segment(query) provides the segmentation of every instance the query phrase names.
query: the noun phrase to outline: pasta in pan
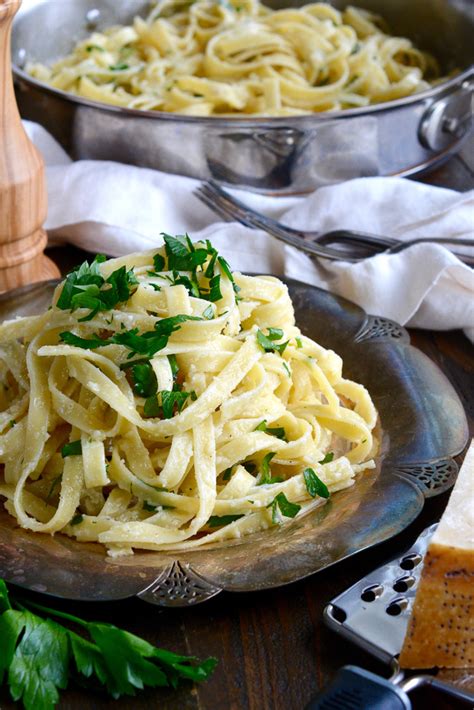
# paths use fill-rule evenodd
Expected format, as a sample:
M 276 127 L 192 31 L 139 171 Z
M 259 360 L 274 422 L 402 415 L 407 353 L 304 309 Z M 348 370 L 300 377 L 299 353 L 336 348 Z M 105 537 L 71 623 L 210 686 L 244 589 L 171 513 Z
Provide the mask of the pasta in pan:
M 57 88 L 92 100 L 130 108 L 203 116 L 214 115 L 250 115 L 285 116 L 363 106 L 407 96 L 427 88 L 439 77 L 439 66 L 431 55 L 416 48 L 409 39 L 391 36 L 382 18 L 360 8 L 348 7 L 342 13 L 325 3 L 313 3 L 302 7 L 272 11 L 257 0 L 159 0 L 145 20 L 137 16 L 132 25 L 113 27 L 79 42 L 70 55 L 50 67 L 30 63 L 27 69 L 31 75 Z
M 112 555 L 131 554 L 134 549 L 185 549 L 233 538 L 287 522 L 324 502 L 331 493 L 353 484 L 357 473 L 374 466 L 376 410 L 365 387 L 342 377 L 342 358 L 300 334 L 286 285 L 272 276 L 249 277 L 232 271 L 209 242 L 193 244 L 187 237 L 164 236 L 164 249 L 107 261 L 98 258 L 90 265 L 85 263 L 57 287 L 51 308 L 44 314 L 5 322 L 0 328 L 0 463 L 0 496 L 21 527 L 41 533 L 62 532 L 81 541 L 100 541 Z

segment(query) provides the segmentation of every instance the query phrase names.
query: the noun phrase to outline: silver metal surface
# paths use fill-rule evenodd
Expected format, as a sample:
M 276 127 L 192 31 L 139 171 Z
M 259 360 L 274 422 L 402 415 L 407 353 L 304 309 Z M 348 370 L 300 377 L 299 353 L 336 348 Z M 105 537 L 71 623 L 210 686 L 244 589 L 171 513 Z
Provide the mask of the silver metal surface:
M 204 546 L 193 551 L 139 552 L 128 558 L 109 558 L 100 544 L 83 543 L 62 535 L 40 535 L 17 527 L 16 521 L 0 507 L 0 577 L 11 583 L 58 597 L 97 601 L 127 598 L 136 595 L 151 603 L 167 606 L 187 606 L 204 601 L 222 590 L 231 592 L 259 590 L 287 584 L 314 573 L 394 536 L 412 522 L 422 509 L 427 491 L 430 470 L 437 472 L 436 461 L 450 462 L 450 475 L 438 479 L 431 493 L 441 493 L 452 484 L 456 465 L 451 458 L 464 449 L 468 437 L 466 417 L 457 394 L 441 371 L 422 353 L 410 345 L 407 330 L 384 318 L 368 316 L 356 305 L 322 290 L 287 279 L 295 309 L 296 320 L 303 333 L 343 356 L 345 376 L 366 385 L 379 412 L 381 449 L 376 468 L 359 476 L 355 485 L 332 496 L 328 503 L 280 528 L 276 527 L 234 540 Z M 0 295 L 0 320 L 41 312 L 49 305 L 55 282 L 47 282 Z M 410 474 L 418 467 L 425 471 L 423 481 Z M 398 592 L 387 592 L 388 604 Z
M 41 122 L 75 158 L 113 160 L 190 176 L 204 180 L 210 179 L 264 193 L 289 194 L 308 192 L 318 186 L 369 175 L 410 175 L 434 166 L 457 150 L 469 129 L 468 108 L 474 51 L 472 36 L 474 25 L 471 0 L 332 0 L 338 8 L 351 4 L 374 10 L 385 17 L 396 34 L 409 37 L 439 58 L 445 71 L 460 69 L 458 75 L 429 90 L 414 96 L 366 108 L 288 118 L 204 118 L 119 108 L 93 102 L 50 88 L 28 76 L 23 70 L 26 61 L 52 62 L 70 51 L 75 43 L 95 28 L 102 28 L 118 22 L 129 22 L 136 13 L 144 14 L 149 3 L 144 0 L 26 0 L 15 21 L 13 35 L 13 57 L 18 101 L 23 117 Z M 303 4 L 302 0 L 285 3 L 281 0 L 272 0 L 271 7 Z
M 408 624 L 417 587 L 421 574 L 423 558 L 436 524 L 425 529 L 413 545 L 406 552 L 375 570 L 344 592 L 333 599 L 324 611 L 324 620 L 334 630 L 374 655 L 387 664 L 400 653 Z
M 274 219 L 252 209 L 247 206 L 213 181 L 209 181 L 200 185 L 193 193 L 213 211 L 226 220 L 235 221 L 254 229 L 262 229 L 279 240 L 313 256 L 335 261 L 340 260 L 354 263 L 379 253 L 399 253 L 419 243 L 436 243 L 444 246 L 455 245 L 462 247 L 474 247 L 474 239 L 460 239 L 447 237 L 407 239 L 403 241 L 355 231 L 340 229 L 325 233 L 299 230 L 286 226 Z M 474 255 L 453 252 L 463 262 L 474 265 Z M 339 244 L 342 248 L 333 248 L 331 244 Z

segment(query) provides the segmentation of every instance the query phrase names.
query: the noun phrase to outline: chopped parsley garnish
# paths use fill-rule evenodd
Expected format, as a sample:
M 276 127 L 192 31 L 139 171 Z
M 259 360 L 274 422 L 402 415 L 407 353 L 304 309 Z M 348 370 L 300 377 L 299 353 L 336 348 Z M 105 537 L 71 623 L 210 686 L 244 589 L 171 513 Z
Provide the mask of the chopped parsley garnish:
M 124 63 L 119 63 L 121 64 L 111 65 L 109 66 L 109 70 L 114 71 L 122 71 L 127 70 L 130 68 L 128 64 Z
M 151 504 L 146 501 L 144 501 L 142 506 L 143 510 L 147 511 L 148 512 L 153 512 L 153 513 L 157 512 L 158 506 Z
M 77 441 L 70 442 L 62 447 L 61 451 L 61 455 L 64 459 L 69 456 L 80 455 L 82 454 L 82 447 L 81 440 L 75 440 Z
M 301 505 L 288 501 L 288 500 L 283 492 L 280 492 L 267 507 L 272 509 L 272 522 L 275 524 L 279 523 L 279 511 L 284 517 L 294 518 L 301 509 Z
M 157 417 L 161 415 L 165 419 L 173 418 L 176 409 L 179 414 L 190 397 L 193 401 L 198 397 L 194 391 L 189 392 L 173 390 L 171 391 L 163 390 L 158 393 L 148 398 L 145 402 L 144 409 L 144 413 L 146 417 Z
M 220 288 L 220 283 L 221 277 L 218 273 L 210 279 L 209 284 L 209 291 L 205 292 L 201 291 L 201 298 L 204 298 L 212 302 L 215 302 L 222 299 L 222 294 Z
M 327 499 L 330 497 L 330 493 L 326 485 L 317 475 L 312 468 L 306 468 L 303 473 L 303 475 L 306 487 L 309 494 L 313 498 L 317 496 Z
M 177 375 L 179 371 L 179 366 L 177 362 L 176 356 L 173 353 L 172 355 L 168 355 L 168 360 L 171 368 L 173 379 L 174 380 L 176 380 Z
M 286 441 L 286 433 L 284 427 L 267 427 L 267 423 L 266 420 L 262 420 L 258 426 L 253 431 L 261 431 Z
M 84 519 L 82 514 L 78 513 L 72 519 L 70 523 L 71 526 L 74 526 L 82 523 Z
M 110 274 L 105 280 L 100 272 L 99 264 L 105 262 L 106 256 L 98 255 L 91 264 L 85 262 L 67 276 L 56 305 L 60 310 L 74 310 L 78 308 L 89 308 L 89 313 L 83 318 L 79 319 L 79 322 L 91 320 L 99 311 L 107 311 L 112 309 L 118 304 L 127 301 L 136 289 L 138 282 L 132 269 L 127 271 L 125 265 Z
M 165 258 L 160 254 L 158 253 L 154 255 L 153 259 L 155 272 L 159 272 L 158 273 L 163 271 L 165 267 Z
M 156 393 L 158 385 L 155 373 L 150 363 L 145 363 L 143 364 L 137 364 L 133 366 L 132 371 L 135 393 L 143 397 L 150 397 Z
M 278 477 L 271 477 L 270 463 L 273 458 L 276 454 L 276 452 L 271 452 L 266 454 L 262 461 L 260 471 L 260 480 L 258 481 L 258 485 L 271 484 L 282 482 L 284 478 Z
M 334 453 L 332 452 L 328 452 L 321 461 L 317 462 L 322 465 L 323 465 L 333 461 L 334 457 Z
M 26 710 L 51 710 L 60 702 L 59 691 L 66 688 L 71 678 L 79 678 L 83 684 L 90 682 L 93 687 L 101 687 L 115 699 L 125 695 L 133 696 L 145 687 L 170 686 L 175 689 L 181 680 L 204 681 L 211 675 L 217 662 L 213 657 L 198 663 L 194 657 L 183 656 L 154 646 L 143 639 L 108 623 L 87 621 L 67 613 L 49 608 L 22 598 L 17 602 L 10 598 L 6 584 L 0 579 L 0 680 L 8 684 L 13 701 L 21 701 Z M 64 620 L 63 624 L 53 618 Z
M 229 481 L 232 475 L 232 473 L 233 467 L 230 467 L 224 471 L 222 475 L 222 480 L 225 481 Z
M 222 256 L 218 256 L 218 262 L 222 269 L 224 273 L 231 282 L 233 287 L 234 292 L 237 296 L 241 289 L 235 282 L 232 272 L 228 263 Z
M 231 515 L 217 516 L 211 516 L 207 523 L 208 527 L 218 527 L 226 525 L 235 521 L 243 517 L 243 514 L 233 514 L 235 515 L 229 514 Z
M 139 334 L 138 327 L 129 331 L 119 332 L 108 338 L 101 338 L 97 335 L 90 338 L 82 338 L 77 336 L 70 332 L 63 332 L 59 334 L 60 340 L 70 345 L 86 349 L 94 349 L 112 344 L 120 344 L 132 351 L 128 358 L 132 358 L 134 354 L 140 354 L 151 358 L 159 351 L 166 347 L 170 335 L 179 329 L 181 323 L 191 320 L 201 320 L 198 316 L 179 315 L 162 319 L 156 322 L 154 330 Z
M 278 343 L 274 342 L 281 339 L 284 335 L 282 330 L 275 328 L 269 328 L 266 336 L 261 330 L 257 330 L 257 340 L 261 348 L 266 352 L 277 352 L 282 355 L 287 346 L 289 341 L 285 341 L 284 343 Z
M 283 366 L 285 369 L 289 377 L 291 377 L 291 373 L 292 374 L 290 369 L 285 361 L 282 362 Z
M 303 345 L 302 341 L 300 337 L 296 337 L 295 339 L 297 347 L 298 348 L 302 348 L 303 346 Z
M 196 249 L 188 235 L 178 235 L 174 237 L 168 234 L 162 233 L 165 244 L 165 250 L 168 260 L 168 271 L 194 271 L 197 266 L 201 266 L 206 260 L 208 255 L 207 249 L 201 248 Z
M 12 419 L 9 422 L 9 424 L 10 428 L 14 428 L 16 424 L 16 420 Z

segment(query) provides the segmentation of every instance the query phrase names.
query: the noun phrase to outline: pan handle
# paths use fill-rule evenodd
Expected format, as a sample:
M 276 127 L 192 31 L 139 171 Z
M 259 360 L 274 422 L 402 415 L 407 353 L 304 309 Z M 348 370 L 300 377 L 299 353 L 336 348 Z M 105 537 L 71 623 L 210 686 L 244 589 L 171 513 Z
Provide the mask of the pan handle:
M 438 152 L 446 149 L 466 136 L 470 129 L 472 122 L 472 99 L 474 84 L 474 76 L 472 76 L 431 104 L 422 117 L 419 127 L 418 135 L 420 143 L 427 149 Z

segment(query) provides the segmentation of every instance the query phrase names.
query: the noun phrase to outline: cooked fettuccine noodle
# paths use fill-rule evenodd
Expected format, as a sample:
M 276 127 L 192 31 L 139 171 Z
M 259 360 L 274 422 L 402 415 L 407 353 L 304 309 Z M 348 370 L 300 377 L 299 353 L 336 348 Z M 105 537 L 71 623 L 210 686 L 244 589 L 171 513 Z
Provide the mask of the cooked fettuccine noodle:
M 0 496 L 21 527 L 41 533 L 62 532 L 81 541 L 98 541 L 107 546 L 111 555 L 130 554 L 134 548 L 151 550 L 186 549 L 241 536 L 287 522 L 321 504 L 333 492 L 353 485 L 357 473 L 374 466 L 376 410 L 365 387 L 342 377 L 342 358 L 302 335 L 295 324 L 293 308 L 286 285 L 271 276 L 251 277 L 234 273 L 211 246 L 165 235 L 165 249 L 81 266 L 57 287 L 51 308 L 41 315 L 5 322 L 0 328 L 0 463 Z
M 363 106 L 407 96 L 428 88 L 439 75 L 439 65 L 431 55 L 414 47 L 410 39 L 391 36 L 383 18 L 359 8 L 349 7 L 341 13 L 326 3 L 309 4 L 302 7 L 272 11 L 257 0 L 159 0 L 146 19 L 136 17 L 131 26 L 118 26 L 99 32 L 78 43 L 71 54 L 50 67 L 32 63 L 26 68 L 32 76 L 56 88 L 92 100 L 130 108 L 204 116 L 213 115 L 246 115 L 285 116 Z

